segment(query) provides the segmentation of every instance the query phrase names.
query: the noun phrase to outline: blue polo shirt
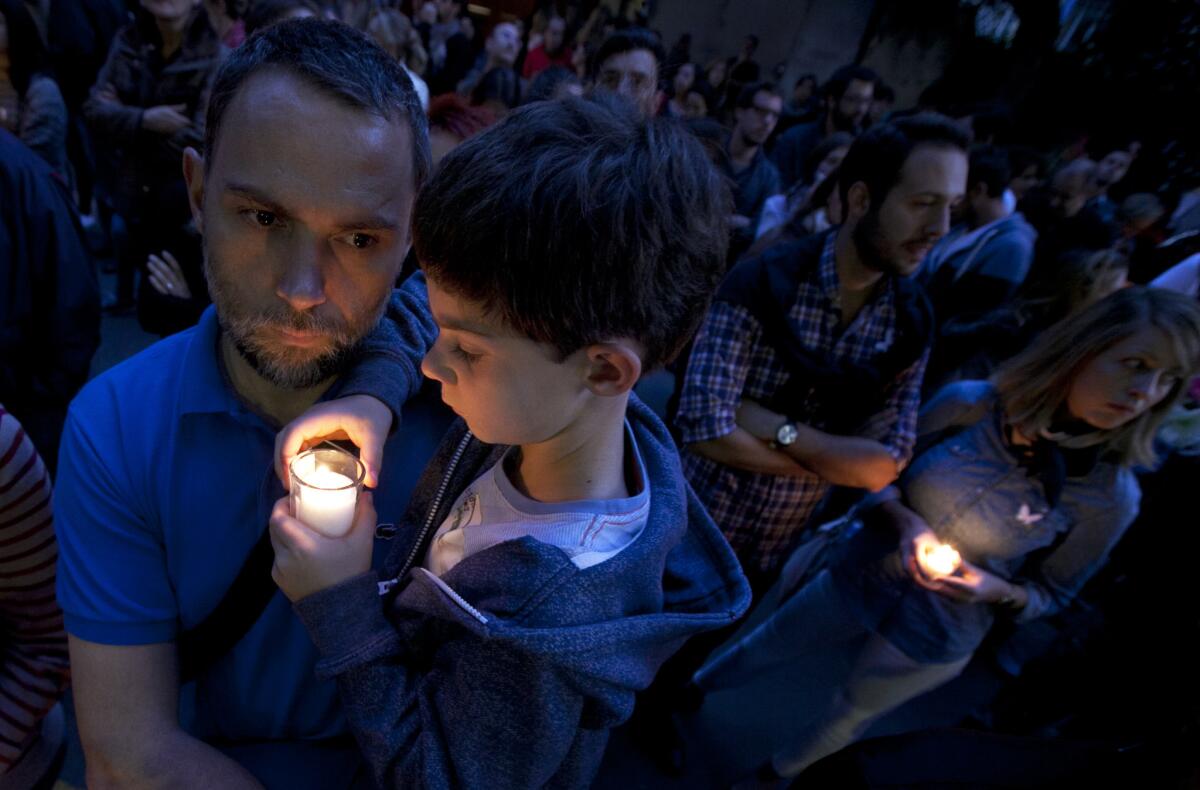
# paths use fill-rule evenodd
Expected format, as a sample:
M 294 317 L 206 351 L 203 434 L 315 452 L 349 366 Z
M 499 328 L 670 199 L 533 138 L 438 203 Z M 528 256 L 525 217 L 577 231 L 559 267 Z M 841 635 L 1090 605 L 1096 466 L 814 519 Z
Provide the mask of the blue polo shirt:
M 160 342 L 90 382 L 71 405 L 61 447 L 55 505 L 59 550 L 58 595 L 69 634 L 92 642 L 115 645 L 166 643 L 203 621 L 222 598 L 268 522 L 271 507 L 285 492 L 272 469 L 275 430 L 236 397 L 218 362 L 218 322 L 211 306 L 196 327 Z M 341 760 L 330 753 L 331 741 L 348 736 L 334 682 L 314 679 L 317 652 L 286 598 L 278 590 L 260 619 L 232 650 L 196 683 L 194 721 L 184 723 L 194 735 L 225 748 L 269 786 L 348 787 L 347 759 L 358 759 L 349 741 Z M 398 522 L 418 477 L 453 416 L 431 392 L 408 401 L 398 431 L 388 440 L 376 503 L 380 523 Z M 387 555 L 387 542 L 376 538 L 375 562 Z M 336 780 L 320 768 L 336 768 Z

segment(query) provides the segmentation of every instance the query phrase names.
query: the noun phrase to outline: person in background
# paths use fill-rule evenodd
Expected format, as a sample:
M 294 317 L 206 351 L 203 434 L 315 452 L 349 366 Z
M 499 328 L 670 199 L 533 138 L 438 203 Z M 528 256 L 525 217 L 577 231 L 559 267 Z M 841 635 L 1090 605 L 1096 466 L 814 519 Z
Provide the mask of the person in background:
M 64 99 L 54 78 L 44 45 L 28 9 L 18 0 L 0 0 L 0 127 L 14 134 L 48 163 L 55 173 L 67 183 L 73 182 L 67 155 L 68 114 Z
M 243 17 L 252 0 L 203 0 L 203 5 L 211 26 L 217 35 L 222 47 L 228 50 L 234 49 L 244 42 L 246 35 L 245 23 Z
M 1012 209 L 1032 191 L 1040 185 L 1045 173 L 1045 159 L 1039 152 L 1032 148 L 1025 146 L 1010 146 L 1008 150 L 1011 179 L 1008 186 L 1009 192 L 1012 196 L 1011 205 Z
M 430 98 L 428 85 L 420 75 L 424 73 L 428 59 L 419 35 L 405 15 L 396 9 L 381 8 L 375 11 L 368 22 L 366 30 L 367 34 L 386 51 L 398 60 L 412 81 L 424 109 L 428 111 Z
M 712 93 L 705 82 L 697 82 L 689 89 L 684 106 L 684 118 L 689 120 L 710 117 L 710 107 L 712 100 Z
M 1007 153 L 1002 149 L 985 146 L 971 150 L 967 194 L 962 208 L 963 222 L 948 233 L 929 253 L 919 275 L 931 302 L 939 326 L 954 319 L 977 318 L 1009 302 L 1024 282 L 1032 265 L 1037 233 L 1019 212 L 1009 211 L 1004 200 L 1004 193 L 1011 179 Z
M 771 83 L 760 82 L 746 85 L 736 102 L 735 123 L 729 137 L 728 149 L 730 166 L 728 173 L 735 185 L 734 192 L 735 213 L 733 218 L 730 245 L 730 261 L 734 260 L 749 247 L 755 237 L 755 231 L 763 206 L 769 198 L 783 192 L 778 171 L 763 151 L 763 146 L 773 131 L 782 109 L 783 99 Z
M 471 105 L 486 110 L 497 120 L 503 119 L 509 112 L 521 103 L 521 79 L 512 68 L 497 68 L 486 72 L 472 90 L 470 99 Z
M 821 90 L 823 112 L 817 120 L 794 127 L 778 138 L 772 155 L 785 184 L 794 184 L 803 177 L 803 164 L 811 151 L 824 139 L 839 131 L 856 135 L 866 128 L 876 86 L 880 83 L 880 78 L 874 71 L 862 66 L 848 65 L 837 69 Z
M 921 410 L 921 451 L 896 485 L 863 510 L 865 526 L 850 533 L 838 551 L 804 569 L 801 556 L 774 593 L 765 619 L 717 653 L 695 676 L 701 689 L 735 688 L 773 669 L 823 650 L 843 668 L 833 687 L 819 671 L 827 704 L 815 720 L 787 733 L 758 774 L 760 779 L 796 776 L 818 760 L 856 741 L 881 715 L 957 676 L 998 620 L 1024 624 L 1064 610 L 1101 566 L 1139 512 L 1140 488 L 1133 470 L 1155 465 L 1155 434 L 1200 366 L 1200 305 L 1176 294 L 1149 288 L 1123 290 L 1047 331 L 1033 346 L 987 381 L 965 381 L 945 388 Z M 958 564 L 939 567 L 925 561 L 926 551 L 949 544 L 959 556 Z
M 889 86 L 881 82 L 876 88 L 868 116 L 869 125 L 874 125 L 882 122 L 887 119 L 895 104 L 895 91 Z
M 1117 224 L 1119 206 L 1109 195 L 1109 190 L 1124 178 L 1133 161 L 1133 157 L 1127 149 L 1116 148 L 1106 152 L 1098 160 L 1092 176 L 1092 196 L 1088 202 L 1088 206 L 1099 215 L 1101 219 L 1110 224 Z
M 838 132 L 827 138 L 814 148 L 805 164 L 803 179 L 789 188 L 785 194 L 772 196 L 764 203 L 756 232 L 756 239 L 760 239 L 786 224 L 810 206 L 818 209 L 824 205 L 825 200 L 811 201 L 810 197 L 815 189 L 824 182 L 832 173 L 836 172 L 854 139 L 849 133 Z M 812 232 L 828 229 L 829 225 L 818 220 Z
M 770 75 L 763 77 L 761 66 L 754 58 L 759 45 L 759 40 L 758 36 L 751 34 L 744 38 L 742 48 L 736 56 L 731 57 L 727 60 L 728 76 L 726 87 L 726 99 L 727 105 L 731 106 L 736 103 L 743 89 L 750 84 L 768 80 Z
M 446 155 L 463 142 L 495 123 L 495 117 L 485 108 L 472 106 L 456 94 L 446 94 L 433 99 L 429 111 L 429 132 L 432 161 L 435 168 Z
M 822 233 L 842 223 L 842 207 L 838 185 L 839 170 L 835 169 L 823 180 L 815 185 L 808 195 L 804 203 L 799 204 L 784 224 L 778 226 L 759 237 L 745 254 L 746 257 L 758 256 L 778 242 L 802 239 L 812 235 Z
M 1129 262 L 1125 257 L 1111 250 L 1072 249 L 1061 253 L 1054 259 L 1039 258 L 1025 283 L 1012 301 L 983 316 L 966 316 L 945 321 L 940 325 L 937 345 L 926 378 L 925 392 L 932 394 L 947 383 L 965 379 L 983 379 L 989 377 L 998 366 L 1025 350 L 1043 332 L 1056 323 L 1087 308 L 1128 284 Z
M 469 18 L 464 14 L 465 4 L 460 0 L 435 0 L 437 21 L 429 25 L 426 46 L 429 57 L 429 68 L 425 76 L 429 84 L 432 97 L 455 91 L 459 83 L 471 69 L 474 61 L 474 54 L 472 50 L 473 30 L 468 28 Z
M 537 46 L 530 49 L 526 55 L 521 74 L 525 80 L 530 80 L 546 69 L 555 66 L 570 68 L 573 58 L 573 51 L 566 41 L 566 20 L 555 13 L 548 19 L 541 43 Z
M 184 148 L 201 144 L 208 85 L 218 63 L 219 43 L 203 9 L 191 0 L 143 0 L 134 18 L 117 36 L 83 110 L 93 131 L 111 146 L 117 155 L 114 205 L 125 222 L 127 236 L 118 253 L 118 278 L 116 300 L 110 307 L 118 312 L 133 306 L 135 273 L 144 267 L 150 255 L 169 250 L 178 256 L 191 245 L 193 257 L 197 239 L 187 228 L 191 217 L 179 164 Z M 150 286 L 138 290 L 138 318 L 146 331 L 161 332 L 172 308 Z
M 817 94 L 818 82 L 815 74 L 808 73 L 799 77 L 793 85 L 793 90 L 789 99 L 785 104 L 783 116 L 781 120 L 781 131 L 786 131 L 797 124 L 811 121 L 819 109 L 820 100 Z
M 53 472 L 57 458 L 59 442 L 69 403 L 88 378 L 90 363 L 100 341 L 100 299 L 98 279 L 70 193 L 46 163 L 12 135 L 0 129 L 0 284 L 0 364 L 0 402 L 24 424 L 24 429 Z
M 460 95 L 470 96 L 478 84 L 483 80 L 484 76 L 495 70 L 506 70 L 512 72 L 513 77 L 517 78 L 517 96 L 520 96 L 519 77 L 514 67 L 521 48 L 521 39 L 516 24 L 508 22 L 502 22 L 494 26 L 484 45 L 484 50 L 473 69 L 458 83 L 457 90 Z M 504 78 L 497 78 L 507 83 L 512 82 Z
M 709 102 L 710 115 L 715 117 L 721 113 L 725 106 L 725 98 L 727 90 L 727 81 L 728 67 L 724 58 L 716 58 L 709 62 L 705 67 L 703 74 L 703 81 L 708 86 L 711 98 Z
M 245 16 L 245 27 L 247 37 L 258 31 L 287 20 L 316 17 L 321 16 L 321 10 L 317 0 L 253 0 Z
M 877 491 L 891 483 L 912 454 L 921 383 L 933 336 L 932 313 L 922 292 L 910 279 L 934 243 L 949 230 L 950 208 L 964 196 L 967 173 L 967 135 L 943 116 L 921 115 L 871 129 L 853 143 L 840 168 L 840 188 L 845 217 L 838 230 L 771 248 L 756 258 L 741 260 L 725 280 L 696 337 L 686 371 L 676 423 L 682 435 L 684 472 L 738 555 L 756 590 L 764 591 L 833 484 Z
M 668 93 L 668 100 L 664 107 L 664 112 L 674 117 L 684 118 L 688 117 L 687 99 L 688 95 L 696 83 L 696 68 L 694 63 L 686 62 L 679 65 L 670 79 L 670 89 Z
M 525 100 L 525 104 L 536 101 L 555 100 L 561 99 L 571 96 L 580 97 L 584 95 L 584 87 L 582 82 L 572 70 L 559 66 L 551 66 L 538 74 L 531 82 Z
M 0 786 L 15 789 L 51 787 L 56 760 L 64 743 L 65 726 L 61 708 L 55 706 L 67 688 L 69 676 L 66 631 L 54 593 L 57 550 L 54 531 L 50 475 L 37 451 L 14 416 L 0 402 L 0 512 L 3 516 L 3 540 L 0 544 L 0 674 Z
M 656 114 L 660 105 L 659 80 L 659 66 L 666 57 L 660 40 L 655 34 L 643 28 L 628 28 L 613 33 L 604 40 L 593 58 L 592 77 L 593 91 L 602 91 L 620 95 L 631 101 L 643 116 L 650 117 Z

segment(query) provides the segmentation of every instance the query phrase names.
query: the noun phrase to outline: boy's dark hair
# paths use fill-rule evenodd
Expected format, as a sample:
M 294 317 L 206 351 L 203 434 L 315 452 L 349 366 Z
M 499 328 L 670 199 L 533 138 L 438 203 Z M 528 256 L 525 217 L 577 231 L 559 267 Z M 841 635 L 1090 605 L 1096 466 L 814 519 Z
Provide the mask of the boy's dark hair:
M 590 71 L 590 75 L 594 80 L 607 60 L 616 55 L 637 50 L 646 50 L 652 53 L 660 70 L 666 60 L 666 54 L 659 37 L 647 29 L 638 27 L 630 27 L 613 33 L 605 39 L 592 58 Z
M 415 187 L 419 189 L 429 175 L 430 153 L 426 117 L 411 81 L 399 63 L 365 35 L 341 23 L 308 18 L 287 21 L 262 30 L 230 53 L 215 76 L 207 110 L 204 149 L 205 163 L 212 163 L 225 113 L 243 84 L 258 71 L 271 68 L 282 69 L 300 78 L 346 105 L 389 119 L 403 120 L 408 126 L 411 138 Z
M 895 99 L 895 92 L 890 86 L 882 82 L 877 82 L 874 88 L 873 97 L 875 101 L 881 101 L 889 103 L 894 103 Z
M 924 112 L 894 121 L 880 124 L 866 131 L 855 139 L 840 167 L 839 190 L 843 204 L 848 205 L 848 190 L 854 183 L 864 182 L 868 189 L 872 210 L 881 205 L 892 188 L 898 183 L 903 166 L 916 146 L 927 145 L 955 148 L 967 153 L 970 139 L 964 129 L 948 118 L 936 113 Z
M 243 18 L 247 37 L 280 21 L 290 12 L 297 9 L 307 9 L 315 16 L 321 16 L 321 7 L 316 0 L 254 0 L 249 6 Z
M 822 89 L 823 96 L 836 102 L 842 98 L 851 81 L 857 80 L 870 83 L 874 86 L 878 86 L 881 82 L 879 75 L 869 68 L 855 64 L 848 64 L 837 69 L 826 82 Z
M 572 83 L 579 84 L 580 80 L 574 71 L 558 65 L 553 65 L 543 70 L 534 77 L 530 84 L 526 98 L 525 103 L 537 101 L 551 100 L 561 85 Z
M 972 189 L 981 182 L 986 186 L 988 198 L 1001 198 L 1011 179 L 1011 174 L 1008 156 L 1004 149 L 990 146 L 980 146 L 971 150 L 969 160 L 968 189 Z
M 625 104 L 605 97 L 532 103 L 449 153 L 418 198 L 413 219 L 414 247 L 423 270 L 440 287 L 475 302 L 521 334 L 554 347 L 563 358 L 589 344 L 622 337 L 635 339 L 644 346 L 643 364 L 647 370 L 672 359 L 692 335 L 723 272 L 732 202 L 730 191 L 697 142 L 680 123 L 668 118 L 639 119 Z
M 782 97 L 774 84 L 768 81 L 760 81 L 748 84 L 742 88 L 738 95 L 736 105 L 736 109 L 746 109 L 754 106 L 754 100 L 757 94 L 761 92 L 765 92 L 777 97 Z

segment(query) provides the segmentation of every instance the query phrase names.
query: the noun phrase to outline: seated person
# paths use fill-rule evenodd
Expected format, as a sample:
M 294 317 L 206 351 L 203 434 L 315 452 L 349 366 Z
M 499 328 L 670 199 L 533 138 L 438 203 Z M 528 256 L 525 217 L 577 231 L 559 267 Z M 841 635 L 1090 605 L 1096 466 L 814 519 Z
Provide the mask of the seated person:
M 721 275 L 731 197 L 698 142 L 673 120 L 639 118 L 625 105 L 570 99 L 529 105 L 450 153 L 420 195 L 414 211 L 414 245 L 427 279 L 430 308 L 440 331 L 421 368 L 459 415 L 421 481 L 378 572 L 371 570 L 375 514 L 369 495 L 361 498 L 354 524 L 344 538 L 324 538 L 293 517 L 286 497 L 276 504 L 270 524 L 276 559 L 273 574 L 321 652 L 318 675 L 336 679 L 346 714 L 380 787 L 583 787 L 592 782 L 611 729 L 630 717 L 636 692 L 647 687 L 662 663 L 692 635 L 732 623 L 749 605 L 749 589 L 730 548 L 683 478 L 668 428 L 630 392 L 642 372 L 674 358 L 694 330 Z M 364 423 L 374 424 L 373 445 L 387 429 L 348 401 L 317 406 L 280 435 L 281 469 L 302 444 L 339 431 L 361 438 Z M 389 360 L 383 355 L 362 361 L 357 374 L 376 369 L 386 392 Z

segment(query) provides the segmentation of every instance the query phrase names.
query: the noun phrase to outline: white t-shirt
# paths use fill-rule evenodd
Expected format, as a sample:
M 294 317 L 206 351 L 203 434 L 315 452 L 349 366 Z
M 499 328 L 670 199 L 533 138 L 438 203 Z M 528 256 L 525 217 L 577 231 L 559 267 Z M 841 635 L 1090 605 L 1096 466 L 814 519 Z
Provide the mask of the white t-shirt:
M 426 569 L 440 577 L 464 559 L 493 545 L 527 536 L 564 550 L 577 567 L 586 568 L 607 561 L 636 540 L 646 523 L 649 510 L 649 482 L 630 427 L 626 424 L 626 448 L 627 478 L 638 487 L 633 495 L 624 499 L 542 503 L 525 496 L 513 486 L 505 470 L 505 462 L 512 457 L 515 447 L 477 479 L 459 496 L 449 514 L 435 534 L 423 563 Z

